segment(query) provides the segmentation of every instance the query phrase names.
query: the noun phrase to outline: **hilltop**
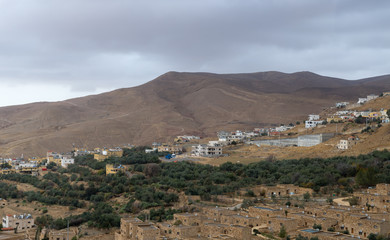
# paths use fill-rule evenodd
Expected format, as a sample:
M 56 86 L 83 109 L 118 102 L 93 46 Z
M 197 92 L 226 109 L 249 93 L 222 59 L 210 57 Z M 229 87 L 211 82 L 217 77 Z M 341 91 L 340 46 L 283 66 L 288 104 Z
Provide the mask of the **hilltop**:
M 305 118 L 307 114 L 320 111 L 338 101 L 353 101 L 358 97 L 390 90 L 390 75 L 352 81 L 322 76 L 309 72 L 301 72 L 289 74 L 277 72 L 245 73 L 239 74 L 187 73 L 169 72 L 151 81 L 138 87 L 119 89 L 111 92 L 58 102 L 44 102 L 0 108 L 0 155 L 4 157 L 25 154 L 25 156 L 38 156 L 44 154 L 47 150 L 64 151 L 70 150 L 73 144 L 80 147 L 113 146 L 128 143 L 139 145 L 148 144 L 154 141 L 167 141 L 177 135 L 190 134 L 204 137 L 213 136 L 220 130 L 251 129 L 255 127 L 268 126 L 275 124 L 294 122 Z

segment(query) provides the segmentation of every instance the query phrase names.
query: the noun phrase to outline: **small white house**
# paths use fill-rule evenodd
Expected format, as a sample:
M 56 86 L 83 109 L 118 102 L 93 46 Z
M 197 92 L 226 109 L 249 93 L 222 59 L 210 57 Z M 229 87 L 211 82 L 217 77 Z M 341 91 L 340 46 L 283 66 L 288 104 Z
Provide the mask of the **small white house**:
M 356 103 L 361 104 L 363 104 L 367 102 L 368 101 L 367 98 L 358 98 L 358 102 Z
M 74 164 L 74 159 L 72 158 L 63 158 L 65 157 L 61 158 L 61 165 L 63 168 L 67 168 L 69 164 Z
M 371 94 L 367 96 L 367 101 L 373 100 L 379 97 L 380 96 L 373 94 Z
M 315 114 L 311 114 L 308 116 L 308 120 L 311 121 L 315 121 L 320 119 L 320 116 Z
M 305 128 L 313 128 L 317 126 L 317 125 L 321 125 L 323 122 L 324 121 L 312 121 L 308 120 L 310 121 L 305 121 Z
M 347 107 L 345 106 L 349 105 L 349 102 L 337 102 L 336 105 L 337 108 Z
M 337 148 L 341 150 L 347 150 L 349 145 L 349 141 L 347 140 L 339 140 L 341 141 L 337 144 Z

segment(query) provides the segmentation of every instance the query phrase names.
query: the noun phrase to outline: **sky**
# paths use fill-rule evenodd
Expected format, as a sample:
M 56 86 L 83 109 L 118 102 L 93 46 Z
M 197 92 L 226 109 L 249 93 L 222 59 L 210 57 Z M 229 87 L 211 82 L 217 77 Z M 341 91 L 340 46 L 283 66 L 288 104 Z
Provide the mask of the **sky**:
M 311 71 L 318 74 L 352 80 L 381 75 L 390 74 L 390 0 L 369 1 L 363 0 L 165 0 L 19 0 L 0 0 L 0 106 L 12 105 L 40 101 L 56 101 L 140 85 L 169 71 L 192 72 L 235 73 L 273 71 L 288 72 Z

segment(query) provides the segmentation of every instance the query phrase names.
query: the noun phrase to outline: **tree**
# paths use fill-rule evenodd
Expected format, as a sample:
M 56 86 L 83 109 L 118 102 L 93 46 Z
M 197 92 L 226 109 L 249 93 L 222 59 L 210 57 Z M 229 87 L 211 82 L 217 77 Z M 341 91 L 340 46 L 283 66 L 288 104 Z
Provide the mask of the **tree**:
M 322 230 L 322 225 L 320 224 L 314 224 L 313 226 L 313 230 L 314 229 Z
M 349 199 L 348 198 L 348 203 L 349 201 L 350 206 L 354 206 L 358 205 L 359 199 L 357 197 L 353 197 Z
M 387 112 L 388 117 L 390 118 L 390 109 L 388 109 Z
M 360 169 L 356 175 L 355 179 L 358 184 L 364 187 L 375 186 L 376 184 L 376 175 L 375 171 L 373 167 L 370 167 L 366 168 L 360 168 Z
M 368 236 L 368 239 L 371 240 L 377 240 L 377 235 L 372 233 L 371 232 Z
M 161 170 L 161 169 L 160 165 L 159 165 L 155 163 L 149 163 L 151 164 L 146 164 L 146 166 L 144 168 L 144 172 L 146 176 L 151 177 L 158 176 L 160 174 Z
M 283 224 L 282 226 L 279 233 L 279 237 L 284 238 L 286 237 L 287 233 L 285 228 Z
M 310 200 L 310 194 L 311 193 L 307 192 L 303 195 L 305 202 L 306 200 L 306 202 Z

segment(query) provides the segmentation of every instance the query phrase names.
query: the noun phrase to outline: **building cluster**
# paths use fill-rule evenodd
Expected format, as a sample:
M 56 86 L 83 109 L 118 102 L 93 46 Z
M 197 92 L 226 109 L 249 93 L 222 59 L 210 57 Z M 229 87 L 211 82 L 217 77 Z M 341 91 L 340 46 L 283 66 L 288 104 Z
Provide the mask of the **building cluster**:
M 389 213 L 390 199 L 390 185 L 380 184 L 375 188 L 359 193 L 354 194 L 359 200 L 358 205 L 351 207 L 313 204 L 305 207 L 295 207 L 288 205 L 277 205 L 277 204 L 253 206 L 244 211 L 236 211 L 220 207 L 197 207 L 198 212 L 174 214 L 172 221 L 160 223 L 144 222 L 136 218 L 122 218 L 120 230 L 116 235 L 116 240 L 149 239 L 251 239 L 252 234 L 259 232 L 277 235 L 283 230 L 293 238 L 300 235 L 310 238 L 316 237 L 320 240 L 333 239 L 337 240 L 360 239 L 367 239 L 370 234 L 375 234 L 390 238 L 390 217 Z M 275 186 L 261 186 L 253 190 L 265 197 L 281 197 L 294 196 L 301 197 L 305 194 L 312 193 L 312 190 L 291 185 L 279 185 Z
M 22 157 L 20 158 L 16 158 L 12 159 L 10 158 L 4 159 L 0 159 L 0 164 L 4 165 L 2 166 L 4 167 L 0 169 L 0 174 L 22 173 L 25 174 L 38 175 L 39 170 L 39 166 L 45 158 L 35 158 L 26 160 Z
M 46 164 L 52 163 L 52 162 L 59 166 L 63 166 L 61 167 L 66 168 L 71 164 L 74 164 L 74 159 L 72 154 L 70 153 L 65 154 L 61 154 L 54 152 L 51 151 L 47 152 L 47 162 Z
M 390 121 L 389 117 L 387 113 L 388 110 L 384 109 L 382 109 L 378 111 L 367 110 L 363 111 L 351 110 L 342 110 L 338 111 L 334 114 L 330 115 L 327 119 L 327 122 L 343 122 L 354 121 L 356 118 L 361 117 L 363 122 L 367 121 L 378 120 L 383 123 L 389 123 Z

